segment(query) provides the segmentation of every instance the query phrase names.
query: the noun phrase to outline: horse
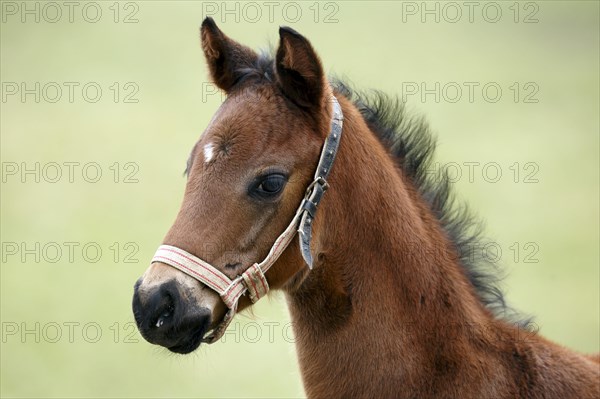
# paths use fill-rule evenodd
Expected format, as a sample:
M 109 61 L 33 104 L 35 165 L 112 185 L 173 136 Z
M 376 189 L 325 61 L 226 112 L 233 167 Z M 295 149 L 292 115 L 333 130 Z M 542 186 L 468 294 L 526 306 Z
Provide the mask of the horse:
M 148 341 L 182 354 L 193 352 L 202 342 L 215 343 L 236 313 L 247 309 L 270 290 L 283 290 L 290 311 L 302 380 L 307 397 L 450 398 L 600 398 L 600 357 L 574 352 L 546 339 L 517 321 L 518 316 L 505 302 L 494 267 L 466 249 L 483 239 L 474 217 L 454 200 L 447 174 L 432 176 L 428 171 L 435 143 L 425 122 L 405 116 L 403 104 L 377 92 L 361 93 L 338 80 L 328 80 L 311 42 L 291 28 L 281 26 L 275 55 L 260 54 L 226 36 L 209 17 L 201 25 L 201 43 L 212 81 L 227 95 L 191 152 L 186 169 L 187 181 L 181 209 L 147 270 L 134 286 L 133 313 L 141 335 Z

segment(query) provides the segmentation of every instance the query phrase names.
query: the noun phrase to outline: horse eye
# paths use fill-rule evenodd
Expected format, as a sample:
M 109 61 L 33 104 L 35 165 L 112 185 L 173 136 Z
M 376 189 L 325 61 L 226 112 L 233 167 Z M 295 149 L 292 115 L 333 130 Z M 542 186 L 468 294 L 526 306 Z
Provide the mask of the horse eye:
M 287 182 L 286 176 L 279 174 L 270 174 L 259 179 L 256 185 L 255 184 L 254 194 L 262 198 L 272 198 L 278 195 L 282 191 L 284 187 Z

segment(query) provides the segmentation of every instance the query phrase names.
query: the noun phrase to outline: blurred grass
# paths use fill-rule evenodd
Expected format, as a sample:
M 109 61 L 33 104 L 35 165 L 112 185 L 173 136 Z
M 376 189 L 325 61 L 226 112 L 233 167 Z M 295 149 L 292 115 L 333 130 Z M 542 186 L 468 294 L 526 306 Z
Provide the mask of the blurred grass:
M 1 162 L 81 162 L 99 162 L 104 176 L 98 183 L 85 183 L 78 174 L 74 183 L 22 182 L 10 177 L 1 192 L 1 242 L 29 243 L 98 242 L 104 252 L 98 263 L 85 262 L 78 251 L 72 264 L 64 255 L 56 264 L 11 256 L 1 266 L 1 397 L 297 397 L 303 394 L 292 343 L 282 337 L 288 317 L 282 297 L 258 304 L 252 317 L 239 317 L 238 332 L 255 322 L 279 321 L 272 344 L 265 335 L 256 343 L 234 341 L 203 348 L 189 357 L 173 356 L 144 342 L 130 327 L 132 287 L 171 224 L 179 206 L 184 185 L 182 174 L 188 153 L 221 101 L 218 96 L 202 97 L 202 85 L 208 79 L 196 32 L 202 17 L 202 2 L 139 1 L 138 24 L 114 24 L 108 3 L 101 3 L 105 15 L 100 22 L 23 23 L 11 16 L 0 27 L 2 82 L 98 82 L 106 92 L 98 103 L 60 101 L 55 104 L 10 99 L 0 104 Z M 598 2 L 539 2 L 538 24 L 513 23 L 507 3 L 502 3 L 505 16 L 496 24 L 484 22 L 478 13 L 473 23 L 421 22 L 418 15 L 402 23 L 400 2 L 338 2 L 337 24 L 314 23 L 309 3 L 300 3 L 304 14 L 298 23 L 288 24 L 277 12 L 271 24 L 266 17 L 257 23 L 227 21 L 219 25 L 228 35 L 256 49 L 277 42 L 277 25 L 290 25 L 311 39 L 329 72 L 346 76 L 362 88 L 377 88 L 391 94 L 400 94 L 403 82 L 427 82 L 429 89 L 436 82 L 498 82 L 505 91 L 500 102 L 490 104 L 477 95 L 474 102 L 422 101 L 419 96 L 408 96 L 408 106 L 417 114 L 425 114 L 439 138 L 439 162 L 497 162 L 505 173 L 498 183 L 489 183 L 476 174 L 472 184 L 463 175 L 455 189 L 487 223 L 487 230 L 502 248 L 502 263 L 511 272 L 505 284 L 510 302 L 523 311 L 534 315 L 543 335 L 565 345 L 588 353 L 600 350 L 599 225 L 599 44 Z M 32 329 L 37 321 L 52 336 L 51 322 L 59 323 L 63 336 L 55 343 L 35 341 L 35 335 L 9 335 L 6 329 L 15 325 Z M 140 87 L 137 104 L 113 103 L 108 88 L 113 82 L 134 82 Z M 515 162 L 539 164 L 538 184 L 513 183 L 508 167 Z M 134 161 L 139 167 L 137 184 L 113 183 L 109 165 Z M 508 88 L 514 82 L 535 82 L 539 88 L 535 104 L 515 103 Z M 137 263 L 114 262 L 109 247 L 113 242 L 138 244 Z M 89 323 L 97 323 L 103 334 L 96 343 L 86 342 L 82 329 Z M 537 263 L 523 263 L 524 243 L 538 244 Z M 518 263 L 509 247 L 516 241 L 522 248 Z M 70 342 L 65 322 L 79 323 Z M 86 341 L 93 340 L 95 330 L 91 324 Z

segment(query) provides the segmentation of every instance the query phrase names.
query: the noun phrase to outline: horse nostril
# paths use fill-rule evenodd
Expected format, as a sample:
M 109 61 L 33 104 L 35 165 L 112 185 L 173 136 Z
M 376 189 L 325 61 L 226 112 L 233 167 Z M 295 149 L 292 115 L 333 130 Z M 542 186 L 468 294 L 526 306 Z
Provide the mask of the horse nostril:
M 150 327 L 159 328 L 169 324 L 173 319 L 175 311 L 175 296 L 177 293 L 176 288 L 174 289 L 168 285 L 161 287 L 157 293 L 155 293 L 153 298 L 155 306 L 151 314 L 154 316 L 150 320 L 151 322 Z
M 173 327 L 180 323 L 179 319 L 185 311 L 185 307 L 182 301 L 175 281 L 168 281 L 160 286 L 143 290 L 139 286 L 134 290 L 133 305 L 133 313 L 140 332 L 145 339 L 153 343 L 169 343 L 173 342 Z
M 159 328 L 173 315 L 174 307 L 171 305 L 160 314 L 155 325 L 156 328 Z

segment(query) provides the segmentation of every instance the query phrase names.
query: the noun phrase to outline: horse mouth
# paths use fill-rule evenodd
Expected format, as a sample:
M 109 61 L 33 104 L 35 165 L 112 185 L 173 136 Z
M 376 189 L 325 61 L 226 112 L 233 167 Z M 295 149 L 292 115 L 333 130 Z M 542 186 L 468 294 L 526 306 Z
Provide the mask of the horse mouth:
M 206 328 L 200 328 L 197 332 L 193 334 L 182 342 L 167 348 L 171 352 L 179 354 L 188 354 L 196 350 L 200 345 L 203 341 L 203 338 L 206 332 Z
M 203 317 L 198 320 L 189 320 L 178 327 L 181 329 L 178 331 L 185 331 L 186 333 L 180 335 L 180 339 L 178 339 L 174 345 L 165 347 L 170 351 L 179 354 L 188 354 L 196 350 L 204 340 L 205 335 L 211 330 L 210 325 L 210 317 Z

